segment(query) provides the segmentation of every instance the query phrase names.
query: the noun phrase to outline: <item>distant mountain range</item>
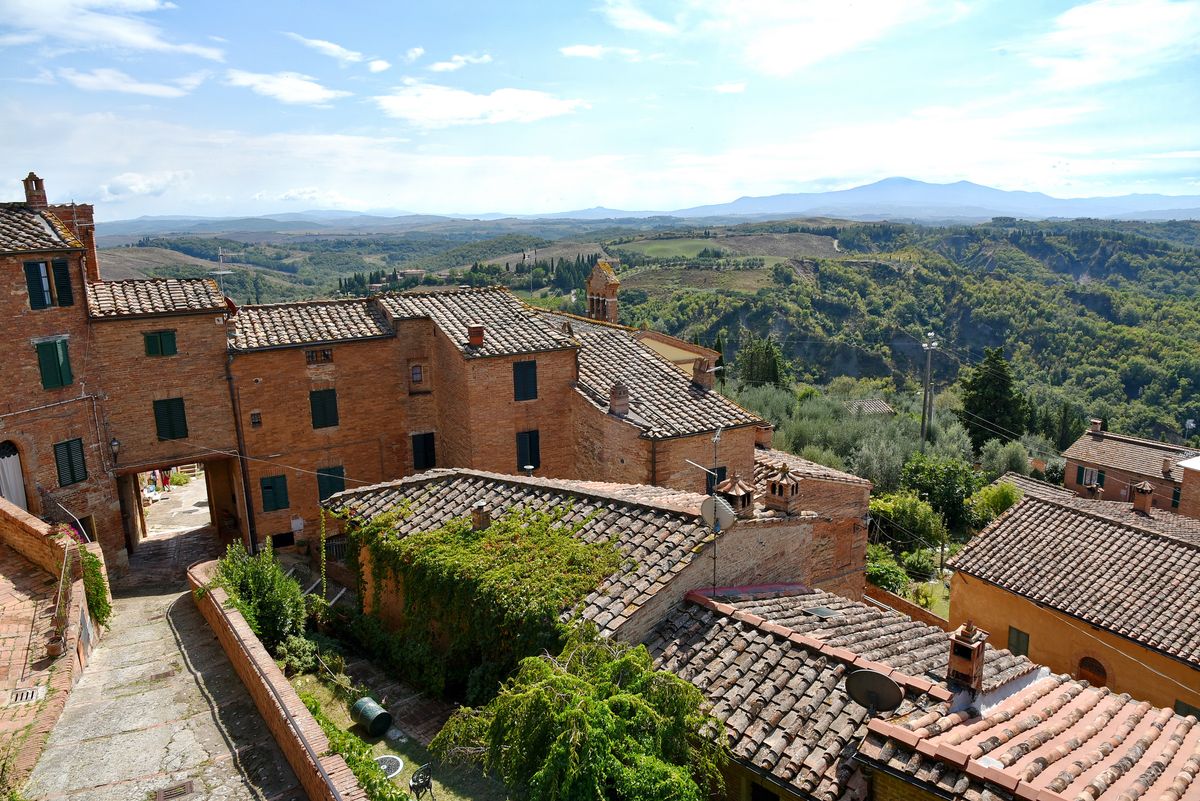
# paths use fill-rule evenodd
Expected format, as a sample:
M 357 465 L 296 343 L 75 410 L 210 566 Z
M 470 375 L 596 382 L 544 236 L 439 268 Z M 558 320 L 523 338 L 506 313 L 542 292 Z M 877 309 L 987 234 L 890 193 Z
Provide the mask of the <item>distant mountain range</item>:
M 425 215 L 402 212 L 369 213 L 335 210 L 320 210 L 242 217 L 159 216 L 98 223 L 98 233 L 104 236 L 132 236 L 234 232 L 325 233 L 399 230 L 449 219 L 550 219 L 613 220 L 664 217 L 691 219 L 753 220 L 787 217 L 827 217 L 857 220 L 887 220 L 929 222 L 974 222 L 999 217 L 1034 219 L 1088 217 L 1092 218 L 1152 220 L 1200 219 L 1200 195 L 1180 196 L 1137 194 L 1114 197 L 1057 198 L 1038 192 L 1001 190 L 964 181 L 939 185 L 897 176 L 846 190 L 740 198 L 728 203 L 660 211 L 630 211 L 602 207 L 544 214 L 516 215 L 497 213 L 461 215 Z

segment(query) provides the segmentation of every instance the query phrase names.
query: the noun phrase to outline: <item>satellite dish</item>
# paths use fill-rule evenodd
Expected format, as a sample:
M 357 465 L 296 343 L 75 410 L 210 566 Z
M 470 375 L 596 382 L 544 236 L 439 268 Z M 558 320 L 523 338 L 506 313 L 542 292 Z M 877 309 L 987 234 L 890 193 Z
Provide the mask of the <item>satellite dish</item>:
M 724 531 L 731 527 L 736 521 L 736 514 L 732 507 L 722 497 L 710 496 L 703 501 L 701 508 L 701 516 L 708 527 L 718 531 Z
M 845 683 L 846 691 L 855 702 L 869 710 L 869 714 L 873 715 L 878 712 L 889 712 L 899 707 L 903 699 L 903 692 L 899 685 L 886 675 L 870 670 L 857 670 L 848 676 Z

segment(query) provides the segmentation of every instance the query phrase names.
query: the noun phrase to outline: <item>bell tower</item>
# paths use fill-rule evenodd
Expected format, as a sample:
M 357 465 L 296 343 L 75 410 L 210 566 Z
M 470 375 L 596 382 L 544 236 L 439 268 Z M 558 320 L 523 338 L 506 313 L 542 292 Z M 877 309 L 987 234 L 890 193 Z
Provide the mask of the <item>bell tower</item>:
M 612 323 L 617 323 L 617 298 L 620 282 L 610 261 L 601 259 L 597 262 L 586 283 L 587 307 L 587 316 L 591 319 Z

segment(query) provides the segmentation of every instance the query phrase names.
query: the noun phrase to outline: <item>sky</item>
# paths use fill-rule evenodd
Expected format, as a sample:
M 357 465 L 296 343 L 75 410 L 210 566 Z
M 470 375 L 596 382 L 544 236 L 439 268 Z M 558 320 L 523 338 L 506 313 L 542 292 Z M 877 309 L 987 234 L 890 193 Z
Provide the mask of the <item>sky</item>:
M 668 210 L 753 196 L 847 188 L 896 175 L 934 182 L 964 181 L 1070 197 L 1135 193 L 1200 194 L 1200 0 L 978 0 L 598 0 L 542 2 L 351 0 L 0 0 L 0 201 L 22 198 L 20 178 L 32 170 L 44 178 L 52 202 L 92 202 L 101 221 L 149 215 L 229 215 L 329 209 L 432 213 L 541 213 L 603 206 L 629 210 Z

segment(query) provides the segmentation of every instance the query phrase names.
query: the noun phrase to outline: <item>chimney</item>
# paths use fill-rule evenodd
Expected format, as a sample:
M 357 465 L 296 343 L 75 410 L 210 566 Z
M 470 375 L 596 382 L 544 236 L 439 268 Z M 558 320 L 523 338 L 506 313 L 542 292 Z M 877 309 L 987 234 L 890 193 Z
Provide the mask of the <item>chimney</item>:
M 1149 481 L 1142 481 L 1134 486 L 1133 511 L 1142 515 L 1147 516 L 1151 515 L 1151 510 L 1154 490 L 1154 486 Z
M 621 416 L 629 414 L 629 404 L 630 400 L 628 387 L 619 380 L 614 382 L 610 388 L 609 409 L 609 413 Z
M 755 426 L 755 447 L 770 448 L 772 444 L 774 427 L 771 423 L 765 423 Z
M 954 688 L 956 684 L 959 688 L 969 690 L 973 696 L 982 690 L 983 682 L 983 669 L 986 653 L 986 640 L 989 633 L 975 627 L 969 620 L 950 634 L 950 650 L 947 671 L 947 680 Z
M 1163 461 L 1162 472 L 1164 476 L 1170 476 L 1174 466 L 1174 462 L 1172 458 L 1168 457 L 1164 457 Z
M 697 358 L 693 363 L 693 382 L 698 385 L 706 389 L 713 389 L 715 380 L 715 373 L 711 368 L 709 361 L 704 358 Z
M 731 477 L 717 485 L 715 489 L 731 506 L 739 518 L 750 517 L 753 512 L 753 504 L 754 486 L 748 482 L 741 479 L 735 472 Z
M 35 209 L 43 209 L 47 208 L 48 204 L 43 180 L 31 171 L 23 181 L 27 205 Z
M 767 508 L 780 512 L 786 515 L 797 514 L 800 510 L 800 480 L 791 474 L 789 466 L 785 464 L 779 467 L 777 473 L 769 478 L 767 482 L 767 492 L 764 499 Z
M 485 336 L 485 325 L 476 323 L 467 325 L 468 337 L 468 344 L 472 347 L 483 347 Z
M 481 531 L 487 528 L 491 525 L 492 520 L 490 511 L 485 501 L 479 500 L 472 505 L 471 510 L 472 531 Z
M 1103 420 L 1099 418 L 1090 418 L 1090 433 L 1102 433 Z

